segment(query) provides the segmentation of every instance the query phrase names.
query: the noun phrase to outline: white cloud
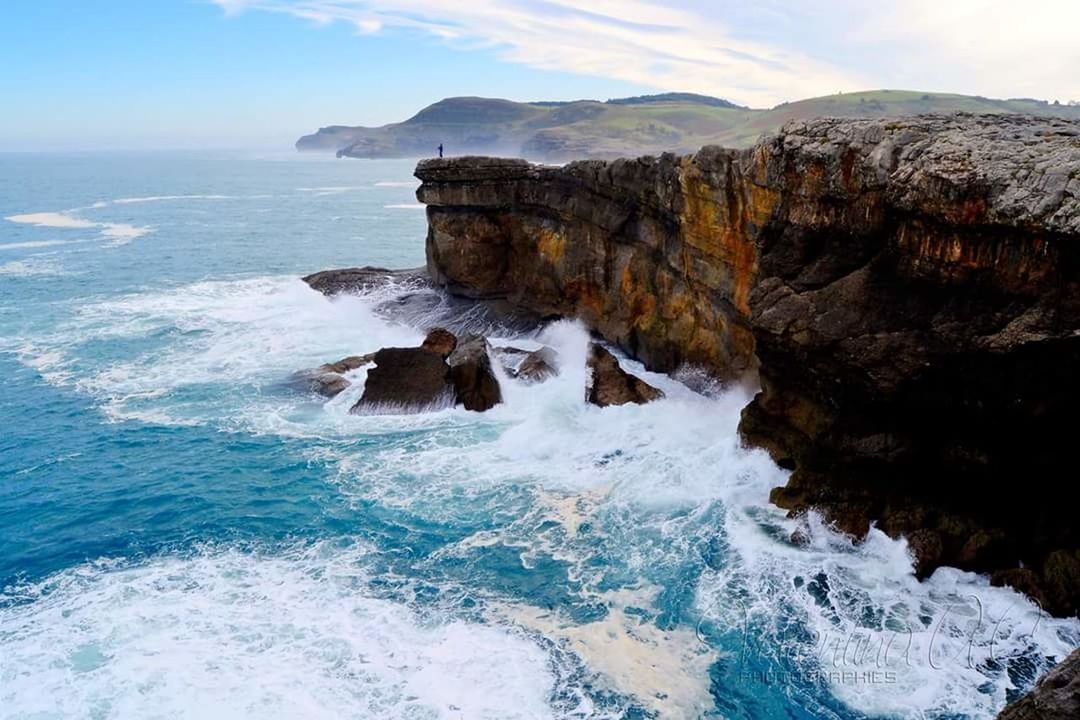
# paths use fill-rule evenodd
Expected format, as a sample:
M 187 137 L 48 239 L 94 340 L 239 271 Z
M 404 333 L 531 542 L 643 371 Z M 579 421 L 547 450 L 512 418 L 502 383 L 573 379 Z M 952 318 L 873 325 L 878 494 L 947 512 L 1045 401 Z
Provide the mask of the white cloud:
M 811 7 L 800 2 L 731 0 L 724 4 L 670 6 L 647 0 L 506 0 L 499 2 L 449 0 L 213 0 L 232 16 L 248 9 L 286 13 L 320 23 L 347 22 L 364 35 L 395 27 L 425 32 L 454 47 L 494 49 L 502 59 L 534 67 L 617 79 L 664 90 L 700 92 L 755 106 L 837 92 L 882 87 L 899 87 L 990 95 L 1080 99 L 1080 29 L 1080 0 L 874 0 L 820 0 Z

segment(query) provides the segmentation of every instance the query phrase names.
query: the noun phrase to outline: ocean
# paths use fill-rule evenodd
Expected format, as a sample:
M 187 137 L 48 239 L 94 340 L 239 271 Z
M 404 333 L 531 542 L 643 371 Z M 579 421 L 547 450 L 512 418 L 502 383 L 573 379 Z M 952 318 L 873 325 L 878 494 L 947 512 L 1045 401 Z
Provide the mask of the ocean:
M 944 568 L 920 584 L 904 544 L 875 530 L 859 545 L 810 518 L 793 521 L 766 500 L 786 476 L 762 451 L 741 448 L 735 428 L 751 390 L 681 382 L 622 362 L 665 391 L 666 398 L 648 405 L 599 408 L 584 403 L 586 328 L 569 319 L 503 342 L 548 344 L 560 352 L 560 376 L 529 387 L 503 378 L 505 402 L 483 415 L 455 408 L 426 414 L 357 416 L 347 412 L 362 390 L 363 368 L 343 395 L 327 401 L 289 386 L 291 372 L 387 346 L 418 345 L 425 328 L 398 324 L 372 310 L 396 291 L 327 300 L 298 279 L 319 269 L 363 265 L 403 268 L 423 265 L 426 224 L 409 161 L 360 161 L 291 154 L 157 153 L 0 154 L 0 718 L 988 718 L 1080 642 L 1080 621 L 1047 618 L 1032 602 L 977 575 Z M 809 542 L 795 545 L 788 538 L 799 527 Z

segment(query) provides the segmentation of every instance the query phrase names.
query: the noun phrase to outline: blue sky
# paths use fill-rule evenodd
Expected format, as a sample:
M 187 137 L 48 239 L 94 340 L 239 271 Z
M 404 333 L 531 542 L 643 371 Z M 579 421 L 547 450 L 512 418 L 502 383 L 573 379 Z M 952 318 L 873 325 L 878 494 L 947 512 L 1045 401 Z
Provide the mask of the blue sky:
M 662 3 L 649 0 L 469 0 L 9 0 L 0 7 L 0 150 L 184 147 L 289 147 L 297 136 L 328 124 L 379 124 L 403 119 L 434 100 L 453 95 L 482 95 L 524 99 L 605 98 L 665 90 L 700 91 L 756 106 L 840 91 L 886 87 L 1067 100 L 1080 98 L 1079 3 L 1074 0 L 949 0 L 819 0 L 813 4 L 783 0 L 717 0 Z

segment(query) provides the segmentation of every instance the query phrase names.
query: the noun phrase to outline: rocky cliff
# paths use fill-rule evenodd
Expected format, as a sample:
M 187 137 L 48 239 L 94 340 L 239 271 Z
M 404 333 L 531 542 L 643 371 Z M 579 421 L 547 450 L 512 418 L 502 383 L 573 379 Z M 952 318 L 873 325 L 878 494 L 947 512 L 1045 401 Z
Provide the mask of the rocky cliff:
M 705 148 L 696 154 L 542 167 L 515 160 L 464 158 L 420 162 L 418 198 L 429 206 L 428 265 L 433 280 L 457 294 L 506 300 L 541 315 L 576 316 L 653 369 L 669 371 L 693 364 L 729 380 L 757 371 L 762 390 L 744 413 L 740 432 L 793 472 L 787 486 L 774 491 L 774 502 L 797 513 L 816 506 L 843 529 L 860 536 L 872 523 L 910 540 L 920 574 L 943 564 L 994 572 L 994 582 L 1016 585 L 1059 614 L 1080 610 L 1080 539 L 1066 489 L 1076 484 L 1071 455 L 1072 413 L 1080 393 L 1080 145 L 1080 123 L 1030 117 L 957 115 L 888 120 L 822 120 L 794 123 L 745 151 Z

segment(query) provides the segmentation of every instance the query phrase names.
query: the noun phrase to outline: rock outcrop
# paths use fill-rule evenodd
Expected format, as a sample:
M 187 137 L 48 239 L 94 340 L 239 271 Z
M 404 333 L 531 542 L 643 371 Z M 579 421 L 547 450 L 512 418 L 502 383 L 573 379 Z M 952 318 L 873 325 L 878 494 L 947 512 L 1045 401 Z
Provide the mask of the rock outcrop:
M 586 393 L 588 402 L 601 407 L 631 403 L 642 404 L 663 397 L 663 393 L 639 378 L 623 370 L 612 353 L 598 344 L 593 344 L 590 348 L 587 364 L 591 377 Z
M 998 720 L 1074 720 L 1080 717 L 1080 649 L 1073 652 L 1061 663 L 1048 672 L 1029 693 L 1006 707 L 998 716 Z
M 758 370 L 762 390 L 745 411 L 740 430 L 748 443 L 763 447 L 794 474 L 772 499 L 795 514 L 816 506 L 843 529 L 859 536 L 874 521 L 892 536 L 909 536 L 921 575 L 942 564 L 996 572 L 994 582 L 1026 585 L 1057 614 L 1080 611 L 1080 537 L 1071 504 L 1060 499 L 1075 473 L 1070 441 L 1080 386 L 1080 123 L 1031 117 L 956 115 L 873 121 L 824 119 L 790 124 L 745 152 L 708 147 L 695 154 L 539 167 L 522 161 L 474 158 L 422 161 L 418 198 L 428 205 L 428 271 L 434 283 L 471 298 L 502 299 L 544 316 L 575 316 L 654 371 L 697 365 L 726 380 Z
M 372 355 L 346 359 L 340 362 L 369 359 L 375 364 L 368 372 L 362 397 L 351 410 L 355 413 L 364 414 L 388 412 L 414 412 L 461 405 L 470 410 L 485 411 L 502 401 L 501 390 L 490 361 L 488 341 L 483 337 L 473 335 L 460 339 L 444 328 L 433 328 L 420 346 L 413 348 L 383 348 Z

